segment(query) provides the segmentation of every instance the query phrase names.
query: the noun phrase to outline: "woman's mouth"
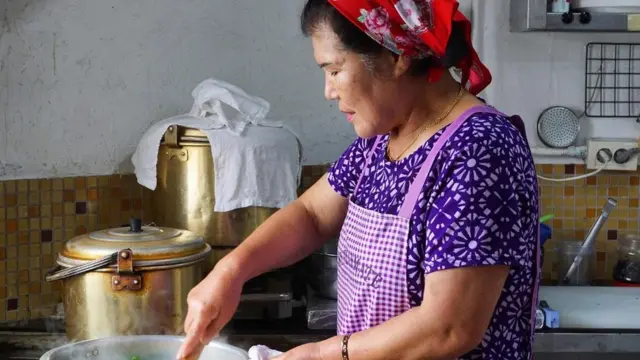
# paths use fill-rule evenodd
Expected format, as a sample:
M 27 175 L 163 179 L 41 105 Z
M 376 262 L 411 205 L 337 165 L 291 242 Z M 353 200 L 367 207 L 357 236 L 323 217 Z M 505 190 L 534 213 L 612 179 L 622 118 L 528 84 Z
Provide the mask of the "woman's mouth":
M 347 121 L 351 122 L 353 118 L 356 115 L 353 113 L 347 113 L 346 115 Z

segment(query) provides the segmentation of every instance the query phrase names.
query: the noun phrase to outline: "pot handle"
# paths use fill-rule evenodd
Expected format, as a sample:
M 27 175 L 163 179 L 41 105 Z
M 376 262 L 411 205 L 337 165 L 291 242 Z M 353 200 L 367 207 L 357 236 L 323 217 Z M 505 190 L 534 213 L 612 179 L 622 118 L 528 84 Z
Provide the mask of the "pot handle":
M 63 268 L 59 265 L 50 270 L 46 275 L 45 278 L 48 282 L 56 281 L 68 278 L 86 273 L 111 265 L 116 264 L 118 257 L 119 252 L 115 252 L 98 260 L 93 261 L 80 265 L 68 268 Z

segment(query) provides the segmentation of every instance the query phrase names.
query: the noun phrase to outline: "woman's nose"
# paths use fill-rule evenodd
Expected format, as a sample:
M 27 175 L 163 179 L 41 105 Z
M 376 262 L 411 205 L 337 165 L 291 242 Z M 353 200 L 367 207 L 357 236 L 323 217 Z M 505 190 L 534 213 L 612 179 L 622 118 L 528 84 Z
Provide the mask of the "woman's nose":
M 328 100 L 336 100 L 338 97 L 337 92 L 331 82 L 329 78 L 328 77 L 325 81 L 325 98 Z

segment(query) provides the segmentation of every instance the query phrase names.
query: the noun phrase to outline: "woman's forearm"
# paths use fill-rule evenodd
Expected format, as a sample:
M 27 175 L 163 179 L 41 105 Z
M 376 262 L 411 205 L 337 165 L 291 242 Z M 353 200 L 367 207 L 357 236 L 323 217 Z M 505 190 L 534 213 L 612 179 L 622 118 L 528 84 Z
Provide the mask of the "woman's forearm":
M 432 273 L 425 277 L 424 299 L 421 305 L 413 308 L 379 325 L 354 334 L 349 341 L 348 350 L 350 360 L 384 360 L 388 359 L 411 360 L 455 359 L 471 351 L 480 344 L 488 328 L 510 269 L 506 266 L 485 266 L 483 267 L 471 267 Z M 314 345 L 320 360 L 342 360 L 340 348 L 341 337 L 336 337 Z
M 414 308 L 380 325 L 352 335 L 348 342 L 348 352 L 350 360 L 386 360 L 390 359 L 407 360 L 450 360 L 458 357 L 474 348 L 477 344 L 471 343 L 462 335 L 435 314 L 430 316 L 420 313 L 421 308 Z M 319 360 L 342 360 L 341 352 L 342 336 L 337 336 L 315 344 Z
M 244 281 L 248 280 L 273 269 L 291 265 L 305 257 L 322 245 L 324 238 L 319 233 L 314 219 L 301 201 L 297 200 L 272 215 L 232 252 L 223 259 L 225 265 L 232 267 L 234 272 Z

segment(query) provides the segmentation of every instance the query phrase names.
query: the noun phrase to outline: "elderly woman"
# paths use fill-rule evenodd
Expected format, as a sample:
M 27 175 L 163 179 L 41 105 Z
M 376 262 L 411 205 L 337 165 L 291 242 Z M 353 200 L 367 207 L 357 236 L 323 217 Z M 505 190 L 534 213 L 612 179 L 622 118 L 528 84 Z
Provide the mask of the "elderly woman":
M 273 215 L 225 259 L 188 295 L 189 310 L 185 325 L 187 337 L 181 354 L 190 354 L 199 342 L 207 343 L 232 317 L 238 305 L 242 286 L 247 280 L 275 268 L 286 266 L 301 260 L 338 233 L 338 335 L 321 342 L 304 345 L 283 354 L 277 360 L 310 359 L 334 360 L 433 359 L 531 359 L 539 267 L 537 184 L 534 166 L 520 118 L 506 116 L 475 97 L 492 79 L 471 45 L 470 24 L 452 0 L 308 0 L 302 15 L 302 29 L 312 40 L 316 61 L 325 73 L 325 97 L 336 102 L 359 136 L 330 169 L 328 173 L 297 200 Z M 451 74 L 452 67 L 458 70 L 459 82 Z

